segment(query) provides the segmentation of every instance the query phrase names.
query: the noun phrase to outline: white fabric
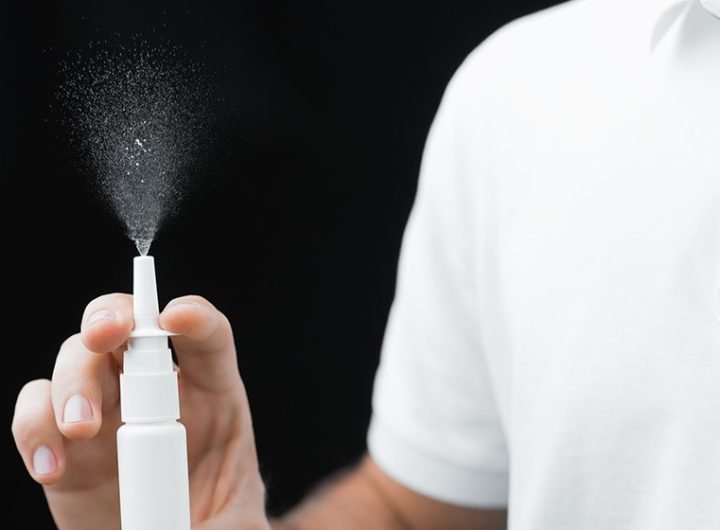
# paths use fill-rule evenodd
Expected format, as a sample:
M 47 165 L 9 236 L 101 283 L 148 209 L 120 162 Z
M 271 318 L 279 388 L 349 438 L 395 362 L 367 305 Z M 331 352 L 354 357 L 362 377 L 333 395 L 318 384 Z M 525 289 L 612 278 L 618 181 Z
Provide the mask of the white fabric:
M 375 388 L 373 417 L 368 437 L 370 454 L 389 475 L 419 492 L 441 500 L 473 507 L 509 506 L 512 530 L 683 530 L 720 528 L 720 111 L 720 22 L 694 0 L 576 0 L 515 21 L 496 32 L 472 53 L 450 82 L 427 141 L 416 202 L 404 236 L 395 302 L 392 307 Z
M 720 0 L 701 0 L 702 5 L 717 17 L 720 17 Z

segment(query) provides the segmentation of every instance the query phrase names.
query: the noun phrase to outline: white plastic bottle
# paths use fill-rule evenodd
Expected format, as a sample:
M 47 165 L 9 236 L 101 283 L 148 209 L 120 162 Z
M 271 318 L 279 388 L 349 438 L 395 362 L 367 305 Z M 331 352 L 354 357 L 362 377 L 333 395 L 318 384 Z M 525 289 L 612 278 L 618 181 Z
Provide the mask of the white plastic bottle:
M 189 488 L 185 427 L 176 420 L 180 418 L 177 375 L 174 370 L 171 353 L 168 347 L 168 333 L 160 329 L 157 322 L 159 311 L 153 258 L 148 255 L 134 258 L 134 312 L 135 324 L 123 362 L 123 372 L 120 377 L 121 413 L 124 424 L 117 432 L 117 441 L 121 520 L 123 530 L 190 530 Z

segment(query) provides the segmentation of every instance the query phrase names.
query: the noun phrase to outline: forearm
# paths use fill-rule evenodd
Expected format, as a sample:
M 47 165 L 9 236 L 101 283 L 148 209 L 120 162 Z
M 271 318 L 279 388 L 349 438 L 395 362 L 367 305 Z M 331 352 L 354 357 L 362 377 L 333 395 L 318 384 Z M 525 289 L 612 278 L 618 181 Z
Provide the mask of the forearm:
M 398 483 L 383 472 L 370 458 L 366 457 L 356 469 L 339 476 L 325 485 L 285 517 L 271 522 L 273 530 L 365 530 L 370 528 L 374 530 L 443 530 L 450 528 L 457 530 L 505 530 L 507 517 L 505 509 L 473 509 L 441 502 L 422 495 Z
M 406 530 L 407 526 L 378 486 L 373 480 L 372 475 L 362 464 L 356 469 L 343 472 L 327 482 L 289 513 L 280 519 L 271 521 L 272 530 L 336 530 L 340 528 L 347 530 L 365 530 L 369 528 L 380 530 Z

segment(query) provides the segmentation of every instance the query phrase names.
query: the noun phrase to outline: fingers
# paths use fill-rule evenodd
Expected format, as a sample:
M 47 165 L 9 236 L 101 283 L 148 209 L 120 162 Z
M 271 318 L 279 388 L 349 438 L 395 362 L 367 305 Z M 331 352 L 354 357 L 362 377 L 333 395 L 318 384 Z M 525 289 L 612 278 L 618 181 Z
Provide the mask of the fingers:
M 51 400 L 50 380 L 36 380 L 25 385 L 18 396 L 12 426 L 13 437 L 30 475 L 39 483 L 47 485 L 54 483 L 61 477 L 64 469 L 64 461 L 63 438 L 56 425 Z
M 204 298 L 196 296 L 185 296 L 172 301 L 160 315 L 159 324 L 163 329 L 180 334 L 173 341 L 182 373 L 183 381 L 206 391 L 224 391 L 239 381 L 239 377 L 231 327 L 225 316 Z M 133 327 L 132 296 L 125 294 L 112 294 L 99 297 L 89 304 L 83 317 L 81 336 L 82 342 L 88 351 L 98 353 L 122 350 Z M 80 401 L 74 401 L 71 405 L 80 410 L 84 410 Z
M 184 382 L 209 392 L 224 391 L 239 383 L 239 376 L 236 355 L 231 327 L 226 317 L 204 298 L 197 296 L 186 296 L 171 301 L 160 315 L 159 322 L 161 328 L 179 334 L 172 338 Z
M 97 353 L 106 353 L 119 349 L 126 341 L 133 327 L 132 297 L 127 294 L 116 293 L 98 297 L 87 306 L 82 319 L 81 330 L 82 342 L 89 351 Z
M 102 424 L 103 411 L 117 406 L 119 401 L 118 368 L 116 362 L 109 354 L 99 355 L 89 350 L 82 341 L 80 335 L 73 335 L 62 345 L 55 364 L 52 381 L 51 395 L 55 421 L 61 433 L 70 439 L 84 439 L 92 437 L 98 432 Z
M 114 410 L 113 418 L 117 418 L 119 395 L 116 359 L 108 353 L 121 349 L 132 328 L 132 303 L 130 295 L 114 294 L 99 297 L 88 305 L 83 316 L 81 333 L 71 337 L 63 344 L 57 357 L 52 381 L 38 380 L 27 384 L 18 395 L 12 429 L 16 443 L 31 476 L 40 483 L 47 485 L 54 483 L 62 476 L 65 465 L 65 438 L 72 440 L 91 438 L 97 434 L 102 424 L 104 411 Z
M 131 296 L 122 294 L 101 296 L 89 304 L 84 314 L 80 333 L 71 337 L 62 345 L 56 361 L 52 384 L 47 380 L 34 381 L 25 386 L 18 397 L 12 429 L 15 440 L 29 473 L 37 481 L 46 485 L 55 483 L 63 474 L 67 458 L 65 441 L 91 438 L 99 433 L 105 417 L 106 428 L 112 429 L 112 422 L 119 422 L 118 406 L 119 394 L 117 353 L 123 349 L 133 325 Z M 181 369 L 183 383 L 208 392 L 242 391 L 231 327 L 226 317 L 202 297 L 189 296 L 173 300 L 161 314 L 159 324 L 163 328 L 178 334 L 173 340 Z

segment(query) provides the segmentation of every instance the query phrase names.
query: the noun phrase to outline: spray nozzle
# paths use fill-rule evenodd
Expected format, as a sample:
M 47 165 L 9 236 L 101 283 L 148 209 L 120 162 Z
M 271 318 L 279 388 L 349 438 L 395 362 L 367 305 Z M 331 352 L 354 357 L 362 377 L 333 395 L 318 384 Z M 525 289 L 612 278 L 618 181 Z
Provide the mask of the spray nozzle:
M 171 352 L 168 346 L 168 336 L 173 334 L 161 329 L 158 324 L 159 309 L 157 292 L 154 259 L 150 256 L 134 257 L 134 292 L 133 311 L 135 322 L 135 327 L 128 342 L 128 347 L 123 358 L 123 372 L 121 376 L 121 408 L 123 421 L 157 421 L 167 419 L 177 419 L 179 415 L 177 376 L 174 370 Z
M 139 256 L 134 259 L 133 300 L 133 312 L 135 323 L 134 329 L 130 335 L 128 346 L 128 352 L 125 357 L 125 371 L 138 372 L 145 370 L 154 371 L 172 371 L 172 362 L 168 347 L 168 341 L 167 337 L 173 334 L 160 328 L 158 323 L 159 309 L 154 262 L 153 256 Z
M 153 256 L 139 256 L 134 258 L 133 295 L 133 313 L 135 324 L 131 337 L 136 338 L 144 337 L 169 336 L 173 334 L 159 328 L 158 322 L 159 309 L 154 261 Z
M 155 330 L 159 329 L 157 321 L 159 314 L 159 309 L 154 262 L 153 256 L 138 256 L 134 260 L 133 295 L 133 314 L 135 322 L 135 329 L 134 333 L 140 334 L 139 332 L 146 330 Z

